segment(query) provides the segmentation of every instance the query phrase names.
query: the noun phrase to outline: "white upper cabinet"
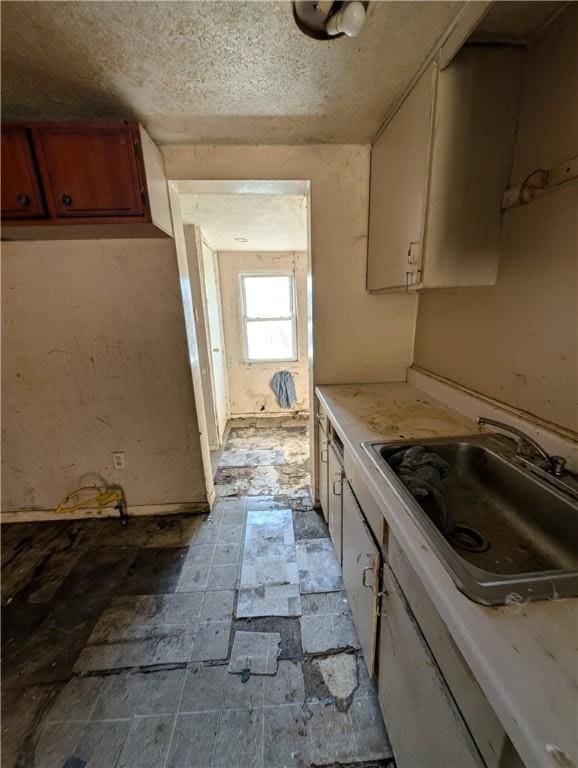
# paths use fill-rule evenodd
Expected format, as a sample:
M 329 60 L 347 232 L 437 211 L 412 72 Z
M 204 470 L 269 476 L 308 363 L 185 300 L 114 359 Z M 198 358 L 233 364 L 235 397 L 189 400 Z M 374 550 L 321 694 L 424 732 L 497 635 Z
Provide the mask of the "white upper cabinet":
M 414 290 L 423 288 L 492 285 L 496 282 L 499 260 L 502 195 L 508 184 L 512 159 L 522 75 L 523 52 L 516 47 L 464 46 L 446 69 L 439 71 L 437 63 L 431 64 L 414 86 L 372 148 L 367 279 L 369 292 Z
M 429 167 L 433 111 L 438 66 L 431 66 L 421 77 L 372 149 L 371 160 L 371 172 L 367 286 L 369 291 L 405 288 L 412 270 L 407 258 L 420 258 L 414 250 L 421 246 Z

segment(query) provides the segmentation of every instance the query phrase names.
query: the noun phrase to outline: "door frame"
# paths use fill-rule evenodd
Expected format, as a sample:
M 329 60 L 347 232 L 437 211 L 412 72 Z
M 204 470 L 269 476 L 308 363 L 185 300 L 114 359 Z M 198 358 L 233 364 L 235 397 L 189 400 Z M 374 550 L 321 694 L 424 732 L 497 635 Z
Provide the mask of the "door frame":
M 313 342 L 313 285 L 311 229 L 311 181 L 307 179 L 215 180 L 169 180 L 168 184 L 182 293 L 186 318 L 188 345 L 196 408 L 199 424 L 199 438 L 208 497 L 212 505 L 215 496 L 206 413 L 206 409 L 199 351 L 201 338 L 201 331 L 195 315 L 195 302 L 192 295 L 191 275 L 186 260 L 186 248 L 180 202 L 180 195 L 212 192 L 224 194 L 263 194 L 304 195 L 306 205 L 307 247 L 307 341 L 310 443 L 310 490 L 314 503 L 316 498 L 317 478 L 316 451 L 314 361 Z
M 188 264 L 193 302 L 193 310 L 195 322 L 200 373 L 203 391 L 203 400 L 205 412 L 206 434 L 209 445 L 209 450 L 216 450 L 219 446 L 218 427 L 216 414 L 215 397 L 211 356 L 207 324 L 206 299 L 204 287 L 204 277 L 200 250 L 202 243 L 199 228 L 194 225 L 184 225 L 185 245 Z
M 174 237 L 187 343 L 188 355 L 193 387 L 194 401 L 197 418 L 202 467 L 208 504 L 211 509 L 216 497 L 214 486 L 211 456 L 206 419 L 206 411 L 204 399 L 198 343 L 200 336 L 196 316 L 192 288 L 192 281 L 189 261 L 187 257 L 187 246 L 181 212 L 180 198 L 174 184 L 169 183 L 169 195 L 173 225 Z
M 222 447 L 230 414 L 226 355 L 225 351 L 224 326 L 222 314 L 222 304 L 220 288 L 218 253 L 208 241 L 199 226 L 197 242 L 197 254 L 200 254 L 199 267 L 201 275 L 202 293 L 202 300 L 206 331 L 208 355 L 207 359 L 210 377 L 215 424 L 217 449 Z M 212 335 L 209 317 L 209 302 L 207 296 L 207 263 L 205 259 L 204 247 L 208 248 L 215 256 L 211 268 L 214 272 L 217 305 L 218 323 L 220 330 L 220 336 L 218 352 L 221 357 L 225 374 L 224 378 L 225 390 L 225 408 L 224 420 L 222 424 L 219 415 L 219 409 L 217 405 L 217 392 L 214 357 L 216 340 Z

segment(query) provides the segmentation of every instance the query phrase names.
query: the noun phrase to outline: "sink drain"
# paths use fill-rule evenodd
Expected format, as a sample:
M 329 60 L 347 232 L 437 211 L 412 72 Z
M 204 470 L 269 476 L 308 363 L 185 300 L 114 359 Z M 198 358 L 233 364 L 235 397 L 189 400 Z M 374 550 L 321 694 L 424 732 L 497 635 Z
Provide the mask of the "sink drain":
M 461 524 L 456 524 L 454 531 L 449 537 L 450 541 L 457 548 L 472 553 L 482 553 L 488 550 L 490 546 L 489 540 L 478 531 L 472 527 Z

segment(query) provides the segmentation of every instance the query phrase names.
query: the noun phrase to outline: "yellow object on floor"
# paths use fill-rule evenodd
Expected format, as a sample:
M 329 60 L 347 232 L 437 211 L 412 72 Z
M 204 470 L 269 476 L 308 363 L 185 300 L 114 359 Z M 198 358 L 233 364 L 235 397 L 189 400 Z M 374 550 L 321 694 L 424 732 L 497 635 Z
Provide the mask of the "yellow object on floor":
M 120 486 L 108 487 L 102 487 L 95 485 L 88 485 L 77 488 L 66 496 L 56 508 L 56 513 L 73 513 L 81 508 L 90 507 L 97 507 L 99 510 L 109 506 L 114 505 L 119 511 L 122 518 L 125 511 L 126 504 L 123 490 Z M 82 497 L 83 494 L 89 494 Z

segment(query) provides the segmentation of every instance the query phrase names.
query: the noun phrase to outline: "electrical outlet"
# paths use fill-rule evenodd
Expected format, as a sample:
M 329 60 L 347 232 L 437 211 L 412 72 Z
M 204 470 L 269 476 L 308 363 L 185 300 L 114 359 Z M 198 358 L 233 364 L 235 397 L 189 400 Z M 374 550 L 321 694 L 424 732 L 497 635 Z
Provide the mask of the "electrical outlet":
M 121 470 L 125 468 L 125 452 L 112 452 L 112 460 L 113 468 L 117 470 Z

